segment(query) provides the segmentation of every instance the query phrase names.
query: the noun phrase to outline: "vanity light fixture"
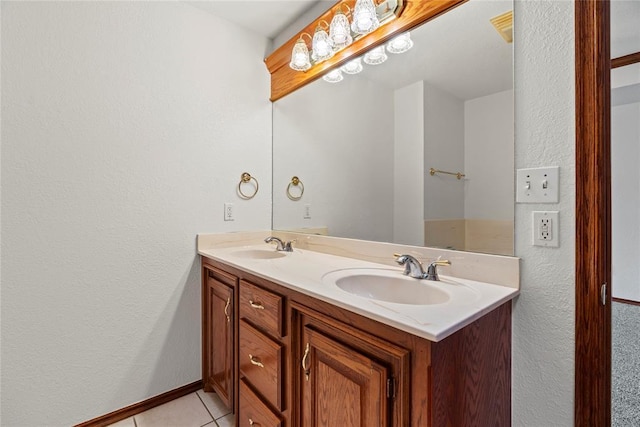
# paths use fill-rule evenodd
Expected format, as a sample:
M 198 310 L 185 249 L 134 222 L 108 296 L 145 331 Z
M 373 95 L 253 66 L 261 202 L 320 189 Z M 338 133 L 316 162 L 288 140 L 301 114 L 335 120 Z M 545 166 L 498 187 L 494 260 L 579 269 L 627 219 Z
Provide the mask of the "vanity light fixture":
M 406 31 L 406 33 L 401 34 L 393 39 L 387 43 L 386 47 L 388 52 L 392 53 L 397 54 L 405 53 L 413 47 L 413 41 L 411 40 L 410 33 Z
M 309 55 L 309 51 L 306 43 L 303 39 L 304 34 L 310 38 L 311 38 L 308 34 L 302 33 L 300 37 L 294 46 L 291 57 L 290 68 L 297 71 L 308 71 L 311 67 L 311 63 Z
M 338 7 L 333 9 L 333 16 L 329 25 L 325 20 L 326 16 L 314 22 L 315 28 L 313 38 L 305 32 L 301 33 L 293 47 L 290 64 L 290 68 L 299 71 L 306 71 L 316 64 L 332 58 L 336 52 L 348 47 L 356 40 L 370 33 L 390 21 L 399 17 L 406 4 L 405 0 L 357 0 L 353 10 L 349 6 L 346 0 L 341 0 Z M 311 39 L 310 47 L 303 40 L 305 34 Z M 378 64 L 387 59 L 378 53 Z M 350 26 L 348 15 L 353 18 Z M 379 6 L 375 3 L 380 1 Z
M 364 62 L 369 65 L 378 65 L 384 63 L 388 58 L 385 49 L 384 45 L 376 47 L 369 51 L 364 55 Z
M 360 73 L 363 69 L 362 61 L 360 57 L 357 58 L 352 60 L 348 62 L 340 68 L 340 70 L 348 74 L 356 74 Z
M 333 44 L 330 39 L 328 34 L 324 28 L 319 24 L 316 28 L 313 38 L 312 43 L 312 50 L 311 59 L 316 62 L 324 61 L 330 58 L 334 55 Z
M 373 31 L 379 27 L 380 23 L 376 13 L 376 6 L 372 0 L 357 0 L 353 14 L 353 21 L 351 27 L 352 31 L 356 34 L 367 34 Z
M 334 15 L 330 25 L 329 36 L 335 50 L 339 50 L 351 44 L 353 40 L 348 19 L 346 15 L 340 10 Z
M 323 76 L 323 80 L 330 83 L 337 83 L 343 80 L 343 78 L 344 78 L 340 69 L 334 69 L 329 72 Z

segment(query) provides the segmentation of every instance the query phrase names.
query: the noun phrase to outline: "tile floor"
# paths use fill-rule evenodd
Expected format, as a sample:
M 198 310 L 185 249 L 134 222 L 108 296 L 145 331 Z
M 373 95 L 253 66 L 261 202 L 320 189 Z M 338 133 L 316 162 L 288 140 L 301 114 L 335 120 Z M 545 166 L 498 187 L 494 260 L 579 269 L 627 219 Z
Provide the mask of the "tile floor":
M 111 425 L 110 427 L 200 427 L 204 426 L 211 427 L 233 427 L 235 423 L 234 414 L 223 404 L 215 393 L 205 393 L 202 389 L 194 393 L 184 396 L 136 415 Z

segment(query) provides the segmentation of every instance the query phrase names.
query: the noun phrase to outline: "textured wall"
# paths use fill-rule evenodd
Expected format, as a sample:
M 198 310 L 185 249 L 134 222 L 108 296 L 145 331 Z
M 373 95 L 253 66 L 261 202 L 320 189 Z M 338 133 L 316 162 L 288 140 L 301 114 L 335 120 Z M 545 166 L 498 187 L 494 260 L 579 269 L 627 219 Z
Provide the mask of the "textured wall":
M 574 387 L 575 303 L 574 271 L 575 163 L 574 20 L 574 3 L 569 1 L 522 0 L 515 2 L 514 16 L 515 46 L 515 68 L 516 168 L 544 166 L 560 166 L 560 203 L 550 205 L 516 204 L 515 255 L 521 257 L 521 294 L 513 306 L 513 425 L 529 427 L 573 426 Z M 560 210 L 560 248 L 531 247 L 531 214 L 532 210 Z
M 271 107 L 268 101 L 269 81 L 261 59 L 268 41 L 180 2 L 2 2 L 2 425 L 72 425 L 200 379 L 200 303 L 199 260 L 195 252 L 195 233 L 269 228 L 271 195 Z M 241 173 L 246 170 L 260 179 L 261 192 L 250 202 L 240 201 L 234 192 Z M 223 201 L 236 202 L 236 222 L 222 223 Z

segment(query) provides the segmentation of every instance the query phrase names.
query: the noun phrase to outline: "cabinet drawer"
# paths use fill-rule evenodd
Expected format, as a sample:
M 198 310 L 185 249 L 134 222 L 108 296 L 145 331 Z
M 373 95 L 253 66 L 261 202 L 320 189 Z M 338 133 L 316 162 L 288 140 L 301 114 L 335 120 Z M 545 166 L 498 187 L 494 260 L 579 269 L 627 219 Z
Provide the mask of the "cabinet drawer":
M 279 337 L 283 337 L 283 298 L 280 296 L 243 280 L 240 280 L 240 317 L 248 320 L 255 325 Z
M 251 326 L 244 321 L 241 321 L 240 328 L 239 364 L 241 375 L 249 383 L 268 401 L 282 411 L 282 386 L 283 382 L 282 375 L 282 345 L 276 342 Z
M 283 423 L 279 416 L 270 410 L 251 389 L 242 379 L 240 382 L 240 392 L 238 420 L 238 427 L 282 427 Z

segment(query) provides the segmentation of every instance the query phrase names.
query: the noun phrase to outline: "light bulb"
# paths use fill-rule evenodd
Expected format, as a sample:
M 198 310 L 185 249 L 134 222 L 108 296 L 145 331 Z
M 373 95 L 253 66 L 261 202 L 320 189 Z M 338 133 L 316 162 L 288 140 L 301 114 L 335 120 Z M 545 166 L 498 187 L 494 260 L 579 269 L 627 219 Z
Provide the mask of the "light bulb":
M 381 64 L 389 58 L 386 54 L 385 47 L 383 46 L 379 46 L 367 52 L 364 56 L 364 62 L 369 65 L 377 65 Z
M 311 68 L 311 65 L 309 57 L 309 52 L 305 42 L 301 37 L 295 44 L 293 49 L 291 58 L 290 67 L 291 68 L 297 71 L 306 71 Z
M 353 14 L 353 20 L 351 28 L 354 33 L 359 34 L 366 34 L 371 32 L 378 28 L 380 24 L 376 14 L 376 7 L 372 0 L 357 0 Z
M 348 74 L 356 74 L 362 71 L 363 69 L 362 62 L 361 58 L 357 58 L 355 59 L 350 61 L 341 67 L 341 71 L 342 71 Z
M 404 53 L 413 47 L 413 41 L 411 40 L 410 33 L 406 31 L 406 33 L 401 34 L 393 39 L 387 43 L 386 47 L 388 52 L 396 54 Z
M 332 44 L 326 31 L 320 27 L 317 27 L 315 33 L 313 37 L 312 46 L 312 51 L 311 58 L 316 62 L 323 61 L 332 57 L 334 53 Z
M 340 69 L 335 69 L 323 76 L 323 80 L 324 80 L 330 83 L 336 83 L 342 81 L 343 79 L 344 78 Z
M 342 11 L 338 11 L 334 16 L 331 22 L 330 26 L 329 37 L 331 40 L 335 49 L 341 49 L 347 46 L 353 42 L 353 39 L 350 33 L 349 23 L 347 17 Z

